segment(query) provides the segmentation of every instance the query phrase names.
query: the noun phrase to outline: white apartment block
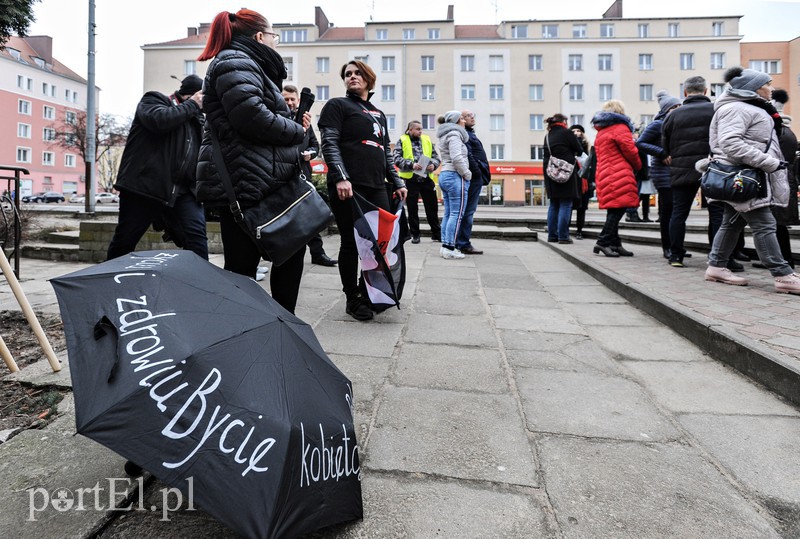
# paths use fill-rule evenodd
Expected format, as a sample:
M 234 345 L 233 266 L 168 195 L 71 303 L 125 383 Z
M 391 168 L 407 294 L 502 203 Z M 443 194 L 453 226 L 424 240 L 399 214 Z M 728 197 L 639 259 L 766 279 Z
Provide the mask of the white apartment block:
M 544 119 L 559 111 L 585 127 L 590 140 L 594 138 L 590 120 L 607 99 L 620 99 L 635 124 L 647 124 L 659 110 L 655 95 L 661 88 L 680 98 L 684 79 L 701 74 L 720 91 L 725 68 L 740 64 L 739 16 L 683 18 L 622 19 L 621 2 L 617 2 L 601 19 L 581 19 L 504 21 L 496 25 L 456 25 L 451 5 L 444 20 L 368 22 L 361 27 L 339 28 L 330 23 L 321 8 L 316 8 L 314 24 L 280 24 L 273 21 L 274 30 L 282 35 L 278 49 L 286 61 L 290 78 L 284 83 L 310 88 L 318 98 L 312 112 L 318 114 L 327 99 L 345 94 L 339 68 L 355 57 L 370 63 L 378 77 L 372 102 L 388 116 L 392 141 L 398 140 L 409 120 L 421 119 L 425 132 L 435 138 L 437 116 L 451 109 L 469 109 L 477 114 L 476 130 L 493 164 L 493 184 L 482 201 L 491 204 L 545 204 L 541 167 Z M 144 45 L 144 90 L 175 91 L 176 80 L 192 72 L 203 76 L 208 64 L 194 61 L 205 45 L 209 23 L 189 29 L 187 37 L 164 43 Z

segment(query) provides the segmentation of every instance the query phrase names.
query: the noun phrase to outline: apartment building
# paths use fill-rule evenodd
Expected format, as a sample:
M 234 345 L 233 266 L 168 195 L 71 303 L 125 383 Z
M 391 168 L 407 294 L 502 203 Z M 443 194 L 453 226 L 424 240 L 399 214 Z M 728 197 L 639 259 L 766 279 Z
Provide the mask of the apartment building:
M 0 125 L 0 164 L 23 167 L 30 171 L 33 192 L 56 191 L 68 194 L 84 191 L 85 164 L 78 150 L 66 150 L 54 144 L 56 127 L 65 121 L 71 121 L 79 111 L 86 111 L 87 81 L 52 57 L 52 38 L 48 36 L 30 36 L 25 38 L 11 37 L 0 52 L 0 109 L 4 121 Z M 6 188 L 4 183 L 0 189 Z
M 481 203 L 508 205 L 546 205 L 541 164 L 546 117 L 560 111 L 572 122 L 584 125 L 591 140 L 590 119 L 608 99 L 621 99 L 635 123 L 647 124 L 658 111 L 656 93 L 663 88 L 675 96 L 682 96 L 682 82 L 690 76 L 703 75 L 721 92 L 724 69 L 740 63 L 739 16 L 681 18 L 623 19 L 619 0 L 601 19 L 537 20 L 504 21 L 495 25 L 457 25 L 451 5 L 444 18 L 421 21 L 370 21 L 359 27 L 335 27 L 318 6 L 312 24 L 272 24 L 281 37 L 279 48 L 289 71 L 288 83 L 311 88 L 318 98 L 312 112 L 318 114 L 327 99 L 344 94 L 339 68 L 352 57 L 367 61 L 378 75 L 373 102 L 387 114 L 392 141 L 398 140 L 409 120 L 421 119 L 425 133 L 435 137 L 437 115 L 452 109 L 469 109 L 477 113 L 476 131 L 491 159 L 493 182 L 482 196 Z M 188 29 L 186 37 L 163 43 L 144 45 L 144 87 L 168 93 L 175 89 L 175 79 L 193 72 L 203 77 L 208 64 L 194 61 L 206 43 L 209 23 Z
M 747 42 L 741 44 L 741 61 L 743 66 L 770 74 L 773 80 L 772 84 L 774 88 L 780 88 L 786 90 L 789 94 L 789 100 L 784 109 L 785 114 L 791 115 L 793 110 L 797 110 L 800 99 L 800 37 L 788 42 Z

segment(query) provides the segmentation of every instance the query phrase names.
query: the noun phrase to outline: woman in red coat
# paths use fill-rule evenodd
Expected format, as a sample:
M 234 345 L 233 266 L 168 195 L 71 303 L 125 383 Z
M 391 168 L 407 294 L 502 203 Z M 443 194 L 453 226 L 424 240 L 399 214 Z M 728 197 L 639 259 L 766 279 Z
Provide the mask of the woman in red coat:
M 597 161 L 595 177 L 599 208 L 607 210 L 606 221 L 593 251 L 610 257 L 633 256 L 633 253 L 622 247 L 618 231 L 619 223 L 627 208 L 638 207 L 639 197 L 635 172 L 641 168 L 641 161 L 633 137 L 633 127 L 630 120 L 624 113 L 624 105 L 619 100 L 609 100 L 604 105 L 602 111 L 597 113 L 592 120 L 593 126 L 598 132 L 595 141 L 595 150 Z

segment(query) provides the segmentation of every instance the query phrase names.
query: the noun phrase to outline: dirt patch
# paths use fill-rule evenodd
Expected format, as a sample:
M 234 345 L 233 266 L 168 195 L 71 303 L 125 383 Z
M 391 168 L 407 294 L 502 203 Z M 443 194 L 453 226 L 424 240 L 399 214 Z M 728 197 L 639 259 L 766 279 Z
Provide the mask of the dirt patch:
M 42 428 L 55 416 L 58 404 L 68 391 L 61 388 L 27 386 L 15 381 L 2 381 L 0 385 L 0 431 L 21 428 Z M 20 369 L 37 361 L 44 360 L 44 353 L 23 313 L 15 311 L 0 311 L 0 334 Z M 59 351 L 65 349 L 65 341 L 62 322 L 57 315 L 36 314 L 54 350 Z M 3 374 L 8 372 L 4 364 L 0 363 Z

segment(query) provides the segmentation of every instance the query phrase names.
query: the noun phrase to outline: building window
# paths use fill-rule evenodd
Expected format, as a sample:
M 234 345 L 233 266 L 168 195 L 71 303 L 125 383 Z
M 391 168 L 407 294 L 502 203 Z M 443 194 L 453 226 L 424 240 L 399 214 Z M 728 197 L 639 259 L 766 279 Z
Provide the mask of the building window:
M 435 56 L 421 56 L 421 71 L 435 71 Z
M 395 56 L 383 56 L 381 60 L 381 66 L 383 72 L 395 72 Z
M 307 35 L 307 29 L 285 29 L 281 31 L 280 42 L 283 43 L 305 42 L 308 40 Z
M 638 37 L 641 38 L 646 38 L 650 37 L 649 27 L 649 23 L 642 23 L 638 24 Z
M 388 40 L 388 29 L 376 29 L 376 40 L 381 41 Z
M 599 84 L 599 99 L 602 101 L 607 101 L 613 98 L 613 84 Z
M 646 71 L 653 70 L 653 54 L 639 54 L 639 70 Z
M 46 96 L 48 95 L 49 91 L 49 85 L 47 82 L 43 82 L 42 85 L 42 94 Z
M 43 69 L 46 68 L 46 63 L 44 59 L 39 57 L 33 57 L 34 62 L 38 67 Z
M 330 99 L 329 86 L 325 85 L 316 86 L 316 100 L 321 101 L 325 101 Z
M 54 107 L 44 105 L 43 110 L 43 118 L 49 120 L 54 120 L 55 118 L 55 111 Z
M 18 102 L 18 113 L 25 115 L 31 115 L 31 102 L 29 101 L 20 99 Z
M 716 37 L 719 37 L 724 35 L 724 22 L 713 22 L 712 25 L 712 35 Z
M 42 155 L 42 165 L 47 166 L 54 166 L 54 154 L 53 152 L 45 151 Z
M 640 116 L 640 127 L 643 128 L 647 126 L 649 124 L 653 122 L 654 118 L 654 116 L 649 114 L 644 114 Z
M 472 55 L 462 55 L 460 58 L 460 66 L 462 72 L 475 72 L 475 57 Z
M 43 128 L 43 141 L 48 142 L 54 141 L 55 139 L 55 130 L 51 128 L 47 127 Z
M 779 74 L 782 72 L 780 60 L 751 60 L 749 63 L 749 67 L 750 69 L 762 72 L 769 74 Z
M 421 99 L 424 101 L 430 101 L 435 100 L 435 85 L 421 85 Z
M 546 24 L 542 26 L 542 37 L 547 39 L 552 38 L 558 38 L 558 25 L 552 24 Z
M 680 70 L 695 70 L 694 54 L 692 53 L 680 53 Z
M 385 102 L 388 101 L 395 101 L 395 85 L 381 85 L 381 100 Z
M 576 115 L 570 115 L 570 125 L 583 125 L 585 119 L 584 115 L 580 114 Z
M 605 38 L 611 38 L 615 37 L 615 29 L 614 24 L 608 23 L 600 23 L 600 37 Z
M 74 91 L 72 93 L 72 101 L 73 103 L 77 103 L 78 101 L 78 93 Z
M 76 166 L 76 162 L 75 155 L 71 154 L 65 154 L 65 159 L 64 163 L 66 168 L 67 167 L 73 168 Z
M 568 57 L 568 71 L 582 71 L 582 54 L 570 54 Z
M 537 54 L 535 55 L 529 55 L 528 57 L 529 71 L 543 71 L 543 56 Z
M 504 153 L 504 144 L 491 144 L 491 155 L 490 159 L 495 160 L 505 160 Z
M 415 38 L 415 29 L 411 28 L 413 29 L 403 29 L 402 33 L 403 37 L 403 40 L 414 40 Z
M 184 60 L 184 76 L 193 75 L 197 74 L 196 64 L 196 60 Z
M 431 130 L 435 129 L 436 125 L 436 119 L 434 114 L 423 114 L 421 117 L 421 121 L 423 129 L 427 130 Z
M 428 39 L 431 40 L 439 40 L 440 38 L 440 29 L 438 28 L 429 28 L 428 31 Z
M 65 90 L 65 99 L 68 103 L 69 102 L 71 101 L 71 93 L 69 89 Z
M 386 114 L 387 125 L 387 129 L 391 131 L 395 130 L 396 128 L 396 116 L 393 114 L 388 114 L 387 116 Z
M 529 119 L 529 130 L 544 130 L 544 116 L 541 114 L 530 114 Z
M 725 52 L 715 52 L 710 54 L 710 69 L 725 69 Z
M 17 147 L 16 152 L 16 161 L 19 163 L 31 163 L 31 149 L 23 147 Z
M 612 54 L 599 54 L 598 57 L 598 71 L 610 71 L 613 69 Z
M 18 123 L 18 127 L 17 136 L 18 138 L 22 138 L 31 139 L 31 128 L 30 124 Z
M 43 183 L 46 185 L 52 186 L 53 182 L 52 176 L 44 176 L 43 179 Z M 65 193 L 70 192 L 65 189 L 64 190 Z M 65 186 L 69 183 L 71 182 L 65 182 Z
M 653 101 L 653 84 L 643 84 L 639 86 L 639 93 L 640 101 Z
M 489 70 L 492 71 L 499 72 L 504 71 L 504 59 L 502 55 L 489 55 Z
M 24 89 L 25 87 L 25 77 L 21 76 L 23 75 L 18 75 L 17 78 L 17 87 L 21 89 Z
M 569 101 L 581 101 L 584 99 L 583 94 L 583 84 L 569 84 Z
M 504 100 L 504 85 L 490 85 L 489 90 L 490 100 Z
M 475 100 L 475 85 L 461 85 L 461 100 Z
M 328 73 L 330 70 L 330 61 L 329 57 L 316 57 L 316 73 Z
M 725 84 L 721 83 L 714 83 L 710 85 L 710 90 L 711 96 L 721 96 L 725 89 Z
M 573 24 L 572 29 L 572 38 L 585 38 L 587 34 L 587 24 Z
M 490 114 L 490 130 L 495 131 L 503 131 L 505 128 L 505 120 L 504 115 L 500 114 Z
M 668 26 L 668 36 L 672 38 L 675 38 L 680 36 L 680 28 L 679 23 L 669 23 Z
M 18 61 L 21 59 L 21 54 L 19 50 L 13 48 L 7 47 L 6 49 L 8 52 L 12 57 L 14 59 Z
M 543 101 L 543 84 L 533 84 L 529 86 L 529 100 L 534 101 Z
M 530 145 L 530 159 L 533 161 L 543 161 L 544 155 L 544 146 L 540 145 Z
M 512 25 L 511 29 L 512 31 L 512 38 L 520 38 L 520 39 L 528 37 L 528 25 Z
M 293 73 L 293 58 L 289 57 L 283 57 L 283 59 L 287 72 L 287 79 L 290 80 L 294 80 Z
M 74 112 L 70 111 L 65 111 L 65 123 L 69 124 L 70 125 L 76 125 L 76 115 Z

